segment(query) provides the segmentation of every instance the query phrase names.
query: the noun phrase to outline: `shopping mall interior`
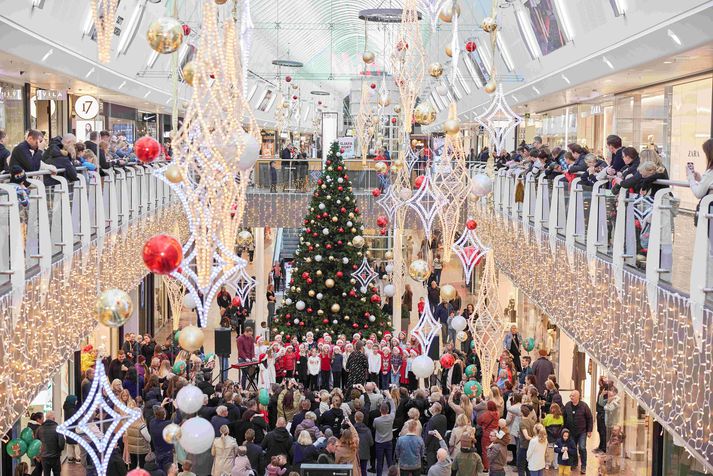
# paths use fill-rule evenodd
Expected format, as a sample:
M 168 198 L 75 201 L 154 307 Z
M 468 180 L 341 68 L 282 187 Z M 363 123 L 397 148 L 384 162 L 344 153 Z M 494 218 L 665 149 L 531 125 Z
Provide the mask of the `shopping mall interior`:
M 0 0 L 0 476 L 52 475 L 91 476 L 386 476 L 563 475 L 700 476 L 713 471 L 713 0 Z

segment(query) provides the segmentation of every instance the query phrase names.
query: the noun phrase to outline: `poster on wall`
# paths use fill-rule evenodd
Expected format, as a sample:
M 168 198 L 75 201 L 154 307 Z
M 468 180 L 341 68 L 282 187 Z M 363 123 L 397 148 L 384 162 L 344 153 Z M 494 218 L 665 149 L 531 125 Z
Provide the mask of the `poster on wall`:
M 134 128 L 132 124 L 114 124 L 112 127 L 112 134 L 116 136 L 124 136 L 129 144 L 134 144 Z
M 552 0 L 528 0 L 524 5 L 528 10 L 533 31 L 543 56 L 546 55 L 564 46 L 565 40 L 556 10 Z
M 78 141 L 85 141 L 90 139 L 90 133 L 94 131 L 98 132 L 102 130 L 103 126 L 103 121 L 85 120 L 76 120 L 76 136 Z
M 345 159 L 351 159 L 355 157 L 355 137 L 341 137 L 338 139 L 340 150 L 343 149 L 342 156 Z

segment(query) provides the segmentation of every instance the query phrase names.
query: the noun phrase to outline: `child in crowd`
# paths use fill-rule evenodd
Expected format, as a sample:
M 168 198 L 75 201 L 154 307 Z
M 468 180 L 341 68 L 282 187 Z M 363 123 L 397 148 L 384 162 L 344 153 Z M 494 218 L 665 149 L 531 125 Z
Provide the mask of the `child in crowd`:
M 567 428 L 563 429 L 560 437 L 556 442 L 554 448 L 555 454 L 557 452 L 559 468 L 558 475 L 563 476 L 569 476 L 571 473 L 571 468 L 577 466 L 577 449 L 576 444 L 570 436 L 570 432 Z
M 307 362 L 309 384 L 309 388 L 314 391 L 318 389 L 318 384 L 321 361 L 316 348 L 312 348 L 310 352 Z
M 285 455 L 272 456 L 270 464 L 267 465 L 266 469 L 265 476 L 280 476 L 284 475 L 287 471 L 286 465 L 287 463 L 287 459 Z
M 186 459 L 182 464 L 182 471 L 177 475 L 180 476 L 196 476 L 196 474 L 191 471 L 192 468 L 192 464 L 191 460 Z
M 334 346 L 333 353 L 331 365 L 331 369 L 333 385 L 333 388 L 342 388 L 342 373 L 344 364 L 343 357 L 340 347 Z

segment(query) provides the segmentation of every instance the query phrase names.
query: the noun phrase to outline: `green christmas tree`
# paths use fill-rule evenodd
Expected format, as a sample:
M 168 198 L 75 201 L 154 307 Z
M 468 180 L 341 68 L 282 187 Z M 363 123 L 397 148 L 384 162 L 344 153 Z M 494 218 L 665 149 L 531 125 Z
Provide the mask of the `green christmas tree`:
M 323 173 L 318 182 L 305 218 L 298 249 L 296 250 L 291 279 L 287 285 L 285 298 L 273 326 L 279 333 L 301 337 L 310 331 L 316 334 L 328 333 L 336 338 L 340 333 L 351 337 L 356 331 L 366 335 L 373 332 L 380 336 L 392 330 L 390 316 L 381 313 L 381 298 L 373 280 L 365 288 L 351 275 L 361 268 L 369 247 L 361 235 L 363 228 L 358 207 L 352 189 L 351 183 L 342 159 L 338 143 L 334 142 L 330 149 Z

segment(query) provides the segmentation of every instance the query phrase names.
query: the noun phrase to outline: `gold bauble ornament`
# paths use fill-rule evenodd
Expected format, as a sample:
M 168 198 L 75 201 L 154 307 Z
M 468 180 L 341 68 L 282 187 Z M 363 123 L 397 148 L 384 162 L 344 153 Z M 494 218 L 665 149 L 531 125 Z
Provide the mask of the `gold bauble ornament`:
M 422 125 L 430 125 L 435 121 L 437 114 L 430 102 L 424 101 L 419 104 L 414 110 L 413 116 L 416 122 Z
M 364 51 L 362 55 L 362 59 L 364 63 L 368 64 L 372 64 L 375 60 L 375 56 L 374 52 L 370 51 Z
M 318 315 L 321 316 L 324 314 L 324 311 L 320 309 L 317 312 Z
M 322 272 L 321 270 L 317 270 L 316 272 L 316 276 L 321 277 L 323 273 Z
M 187 351 L 192 352 L 200 349 L 204 341 L 204 334 L 202 330 L 196 326 L 190 325 L 181 329 L 179 336 L 179 343 L 180 347 Z
M 411 278 L 417 281 L 425 281 L 430 274 L 430 268 L 427 262 L 419 259 L 420 260 L 414 260 L 409 266 L 408 272 Z
M 331 278 L 327 278 L 329 279 L 325 280 L 325 286 L 328 288 L 333 288 L 335 285 L 335 281 Z
M 309 289 L 308 294 L 310 297 L 314 297 L 315 295 L 316 294 L 314 290 L 310 290 Z
M 382 161 L 377 161 L 374 166 L 377 173 L 384 174 L 388 171 L 388 167 L 386 163 Z
M 452 50 L 451 46 L 446 46 L 445 49 L 445 53 L 448 57 L 452 57 Z
M 451 23 L 454 16 L 460 16 L 460 8 L 457 4 L 455 5 L 445 6 L 440 10 L 438 15 L 440 20 L 446 23 Z
M 440 297 L 443 302 L 448 302 L 452 300 L 456 297 L 456 290 L 451 284 L 446 284 L 441 287 L 440 292 Z
M 460 123 L 458 120 L 454 119 L 448 119 L 444 124 L 444 130 L 447 134 L 452 135 L 456 135 L 459 133 L 460 129 Z
M 103 292 L 97 300 L 95 305 L 96 313 L 95 318 L 99 323 L 109 327 L 113 327 L 118 328 L 125 324 L 132 315 L 133 304 L 129 295 L 124 291 L 117 289 L 110 289 Z
M 166 54 L 175 52 L 181 44 L 184 37 L 182 25 L 178 20 L 172 17 L 161 17 L 151 23 L 148 28 L 147 33 L 147 39 L 149 44 L 152 49 L 159 53 Z
M 236 243 L 238 246 L 244 246 L 242 247 L 248 246 L 252 243 L 253 239 L 253 237 L 250 231 L 246 230 L 241 230 L 238 234 L 237 236 Z
M 459 342 L 466 342 L 468 339 L 468 335 L 466 331 L 459 331 L 456 336 L 456 340 Z
M 166 168 L 165 175 L 166 179 L 172 183 L 176 184 L 181 182 L 184 180 L 184 176 L 183 169 L 179 165 L 174 163 L 170 165 Z
M 492 17 L 485 17 L 481 23 L 481 28 L 486 32 L 491 33 L 497 30 L 498 26 L 496 20 Z
M 399 105 L 395 105 L 393 109 L 396 114 L 399 114 L 401 111 L 401 107 Z
M 218 5 L 222 5 L 226 3 L 227 3 L 228 0 L 214 0 L 215 4 Z
M 196 71 L 196 66 L 193 61 L 189 61 L 183 66 L 182 70 L 183 79 L 188 85 L 193 86 L 194 79 Z
M 335 314 L 339 312 L 341 308 L 339 304 L 337 303 L 333 303 L 330 309 L 332 313 L 336 313 Z
M 444 69 L 442 64 L 438 62 L 434 62 L 428 65 L 428 71 L 431 77 L 438 78 L 443 74 Z
M 386 107 L 390 105 L 391 103 L 391 101 L 389 97 L 387 96 L 380 96 L 378 100 L 378 104 L 383 107 Z
M 404 161 L 402 160 L 398 160 L 394 162 L 393 162 L 391 166 L 392 170 L 395 172 L 397 172 L 402 169 L 404 165 Z
M 491 79 L 485 86 L 484 88 L 485 92 L 491 94 L 495 92 L 497 88 L 497 84 L 495 80 Z
M 351 243 L 353 247 L 359 248 L 363 247 L 365 243 L 365 239 L 360 235 L 358 235 L 353 237 Z
M 177 443 L 182 435 L 181 428 L 178 424 L 172 423 L 164 428 L 162 432 L 163 440 L 170 444 L 174 444 Z
M 336 222 L 335 223 L 338 221 L 338 217 L 334 216 L 333 218 L 332 216 L 332 222 Z
M 390 260 L 392 260 L 394 257 L 394 255 L 392 251 L 386 251 L 385 254 L 385 259 Z

